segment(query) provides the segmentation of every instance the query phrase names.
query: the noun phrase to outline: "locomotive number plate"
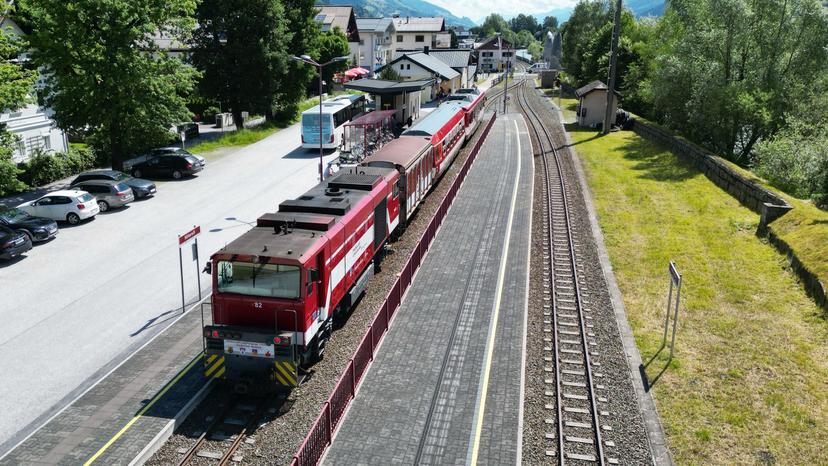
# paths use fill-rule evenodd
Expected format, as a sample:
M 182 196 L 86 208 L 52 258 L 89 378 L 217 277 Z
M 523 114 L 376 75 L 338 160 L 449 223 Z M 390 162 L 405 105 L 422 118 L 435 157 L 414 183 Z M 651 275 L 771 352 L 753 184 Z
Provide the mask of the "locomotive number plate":
M 275 345 L 255 342 L 230 340 L 224 340 L 224 352 L 227 354 L 252 357 L 267 358 L 274 358 L 274 346 Z

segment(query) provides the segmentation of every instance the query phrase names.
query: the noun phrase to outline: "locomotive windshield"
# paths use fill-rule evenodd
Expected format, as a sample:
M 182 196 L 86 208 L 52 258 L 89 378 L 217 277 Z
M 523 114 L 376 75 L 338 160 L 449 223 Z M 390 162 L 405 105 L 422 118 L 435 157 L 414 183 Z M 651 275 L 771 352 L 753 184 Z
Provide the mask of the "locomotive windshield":
M 218 291 L 254 296 L 295 299 L 301 296 L 300 278 L 300 268 L 296 266 L 273 264 L 260 264 L 241 262 L 219 261 L 218 266 Z

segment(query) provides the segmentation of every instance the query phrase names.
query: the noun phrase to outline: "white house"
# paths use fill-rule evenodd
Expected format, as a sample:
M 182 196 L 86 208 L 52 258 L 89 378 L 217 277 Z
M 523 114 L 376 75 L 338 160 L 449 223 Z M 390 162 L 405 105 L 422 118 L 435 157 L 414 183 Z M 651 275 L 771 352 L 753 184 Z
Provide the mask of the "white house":
M 508 65 L 514 71 L 516 62 L 515 51 L 511 43 L 497 36 L 490 38 L 483 42 L 475 45 L 475 49 L 478 55 L 478 71 L 488 73 L 502 71 L 504 67 Z
M 4 124 L 10 132 L 19 138 L 13 154 L 13 160 L 18 163 L 28 161 L 36 151 L 55 152 L 66 152 L 68 148 L 68 140 L 64 132 L 56 126 L 52 117 L 53 113 L 50 109 L 41 107 L 36 104 L 30 104 L 16 111 L 10 111 L 6 109 L 0 109 L 0 124 Z M 0 29 L 9 34 L 24 36 L 23 31 L 10 18 L 0 18 Z
M 400 76 L 402 81 L 420 81 L 434 79 L 435 85 L 431 89 L 423 91 L 423 101 L 432 101 L 439 89 L 446 93 L 452 93 L 464 86 L 461 81 L 462 75 L 458 72 L 443 62 L 427 53 L 416 51 L 404 53 L 386 65 L 396 71 Z
M 578 120 L 578 125 L 590 127 L 597 124 L 603 124 L 605 113 L 607 106 L 607 85 L 600 81 L 594 81 L 576 90 L 576 96 L 579 100 L 577 112 Z M 615 97 L 613 101 L 612 115 L 616 114 L 619 94 L 615 91 Z
M 372 71 L 382 67 L 393 59 L 393 42 L 395 29 L 392 18 L 357 18 L 356 21 L 360 39 L 358 51 L 359 61 L 359 66 Z
M 407 16 L 405 17 L 394 17 L 393 20 L 395 31 L 394 45 L 394 50 L 401 49 L 424 49 L 424 47 L 437 48 L 448 48 L 451 44 L 450 32 L 446 29 L 444 17 L 413 17 Z
M 460 87 L 466 88 L 471 87 L 475 83 L 476 66 L 473 62 L 473 51 L 468 49 L 429 49 L 427 46 L 422 52 L 441 61 L 456 71 L 461 74 L 460 81 Z M 418 51 L 412 50 L 400 50 L 398 49 L 394 55 L 394 59 L 398 58 L 403 55 L 415 53 Z

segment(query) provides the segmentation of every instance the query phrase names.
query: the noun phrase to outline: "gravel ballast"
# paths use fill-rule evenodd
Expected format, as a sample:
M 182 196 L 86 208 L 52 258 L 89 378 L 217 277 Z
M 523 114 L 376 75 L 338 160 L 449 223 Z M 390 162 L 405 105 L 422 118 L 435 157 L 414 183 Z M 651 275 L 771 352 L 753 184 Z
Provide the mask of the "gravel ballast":
M 306 381 L 282 399 L 274 399 L 262 425 L 253 433 L 253 443 L 243 443 L 238 451 L 239 461 L 233 464 L 289 464 L 351 358 L 414 248 L 436 212 L 485 125 L 481 122 L 474 136 L 460 152 L 437 186 L 429 193 L 399 240 L 390 244 L 380 271 L 369 282 L 366 292 L 342 327 L 334 332 L 327 347 L 324 360 L 315 365 Z M 146 464 L 154 466 L 176 464 L 186 451 L 207 427 L 210 420 L 221 412 L 221 406 L 231 395 L 226 389 L 215 389 L 193 412 L 185 422 Z M 214 464 L 215 460 L 198 458 L 191 464 Z
M 547 100 L 534 90 L 529 90 L 528 100 L 552 130 L 556 147 L 561 151 L 562 169 L 568 196 L 573 240 L 576 244 L 577 266 L 585 310 L 592 318 L 597 354 L 592 356 L 593 370 L 596 375 L 596 395 L 607 400 L 599 408 L 610 413 L 601 417 L 601 424 L 610 427 L 602 430 L 606 457 L 618 460 L 619 464 L 652 465 L 652 456 L 617 324 L 592 233 L 582 187 L 575 172 L 576 154 L 567 147 L 558 114 Z M 544 383 L 543 324 L 542 264 L 544 239 L 542 229 L 546 214 L 543 202 L 543 170 L 541 160 L 536 157 L 535 199 L 533 217 L 532 267 L 527 340 L 527 359 L 524 416 L 523 460 L 525 464 L 552 463 L 553 458 L 546 455 L 547 450 L 557 451 L 557 443 L 544 437 L 544 433 L 551 430 L 546 426 L 546 419 L 555 419 L 554 410 L 545 409 L 544 391 L 548 389 Z

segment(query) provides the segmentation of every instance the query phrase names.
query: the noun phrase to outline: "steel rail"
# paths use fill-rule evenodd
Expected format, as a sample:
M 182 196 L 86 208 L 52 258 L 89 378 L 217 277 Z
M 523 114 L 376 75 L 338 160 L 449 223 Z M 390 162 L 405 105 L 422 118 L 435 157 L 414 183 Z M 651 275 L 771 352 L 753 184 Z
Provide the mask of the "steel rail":
M 561 368 L 563 361 L 560 338 L 558 290 L 556 285 L 561 277 L 557 269 L 563 268 L 567 276 L 571 272 L 574 303 L 577 315 L 586 383 L 584 387 L 588 393 L 590 421 L 593 429 L 593 444 L 596 454 L 595 460 L 600 466 L 605 464 L 594 382 L 581 295 L 581 285 L 578 275 L 576 257 L 572 235 L 572 223 L 560 156 L 555 147 L 554 139 L 538 113 L 529 103 L 524 84 L 518 92 L 518 104 L 524 114 L 535 135 L 539 152 L 544 168 L 543 172 L 546 191 L 549 254 L 551 283 L 549 283 L 552 302 L 551 321 L 553 327 L 552 348 L 555 364 L 555 378 L 557 407 L 556 438 L 558 446 L 557 456 L 559 465 L 564 465 L 568 458 L 565 448 L 567 437 L 565 431 L 566 423 L 563 419 L 563 397 L 562 382 L 563 374 Z M 555 256 L 556 239 L 553 224 L 553 209 L 554 197 L 548 157 L 549 152 L 553 154 L 555 165 L 555 174 L 559 177 L 560 201 L 564 226 L 567 257 L 569 264 L 557 262 Z M 585 455 L 572 454 L 574 460 L 589 461 Z M 550 151 L 544 150 L 544 139 L 548 147 Z

